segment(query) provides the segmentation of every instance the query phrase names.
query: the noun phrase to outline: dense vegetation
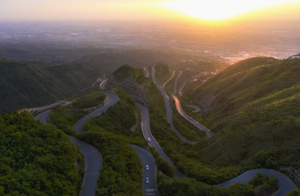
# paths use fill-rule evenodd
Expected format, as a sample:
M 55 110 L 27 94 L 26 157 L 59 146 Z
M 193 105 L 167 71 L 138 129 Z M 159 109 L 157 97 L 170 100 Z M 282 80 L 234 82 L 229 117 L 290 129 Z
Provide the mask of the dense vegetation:
M 202 182 L 198 182 L 192 178 L 177 178 L 172 180 L 167 177 L 162 175 L 158 175 L 158 186 L 160 191 L 160 195 L 165 196 L 178 196 L 185 195 L 194 196 L 207 195 L 230 196 L 257 196 L 270 195 L 276 191 L 279 187 L 277 177 L 269 177 L 263 174 L 258 173 L 248 184 L 240 184 L 238 183 L 227 188 L 223 188 L 216 186 L 210 186 Z
M 165 160 L 161 158 L 160 154 L 156 151 L 155 150 L 155 149 L 151 147 L 150 149 L 152 150 L 152 154 L 155 160 L 158 170 L 159 170 L 164 174 L 170 177 L 174 177 L 175 171 L 175 169 L 169 165 L 169 163 Z
M 138 126 L 140 121 L 140 114 L 138 109 L 131 97 L 128 96 L 124 90 L 120 89 L 116 89 L 114 90 L 118 92 L 118 96 L 120 99 L 116 104 L 112 106 L 106 111 L 100 115 L 95 117 L 89 121 L 84 125 L 84 130 L 88 130 L 99 129 L 100 127 L 106 131 L 117 134 L 120 134 L 128 136 L 132 135 L 136 135 L 136 134 L 133 129 L 132 131 L 131 128 L 135 126 L 134 125 Z
M 64 131 L 66 134 L 71 135 L 75 135 L 77 132 L 73 127 L 75 123 L 89 113 L 102 106 L 106 95 L 96 87 L 95 89 L 90 89 L 90 92 L 75 99 L 75 101 L 71 104 L 65 107 L 60 105 L 53 108 L 49 114 L 50 118 L 50 122 L 55 125 L 60 129 Z
M 45 105 L 58 100 L 61 99 L 73 96 L 78 93 L 83 89 L 91 86 L 96 81 L 98 74 L 92 69 L 80 64 L 71 64 L 73 63 L 43 67 L 21 62 L 4 60 L 5 59 L 0 59 L 0 99 L 1 103 L 6 103 L 1 106 L 0 113 L 4 113 L 24 107 L 31 107 Z
M 289 193 L 288 194 L 287 196 L 300 196 L 300 190 L 294 190 Z
M 244 165 L 248 168 L 253 168 L 262 167 L 279 169 L 281 167 L 287 167 L 291 166 L 300 169 L 300 149 L 299 145 L 300 141 L 299 133 L 300 127 L 299 121 L 300 111 L 299 109 L 300 101 L 299 97 L 300 93 L 299 87 L 300 59 L 289 60 L 278 60 L 271 58 L 258 57 L 242 61 L 230 67 L 209 80 L 194 91 L 192 95 L 194 102 L 198 103 L 202 106 L 205 116 L 210 122 L 210 127 L 214 127 L 214 131 L 219 133 L 210 140 L 209 143 L 203 143 L 199 146 L 200 156 L 203 161 L 215 165 Z
M 134 68 L 130 66 L 125 64 L 126 65 L 123 65 L 111 74 L 116 78 L 117 83 L 118 82 L 121 82 L 126 79 L 128 78 L 132 78 L 133 79 L 139 84 L 141 84 L 145 82 L 146 78 L 144 76 L 143 71 L 144 73 L 143 69 L 139 68 Z
M 254 187 L 256 194 L 256 195 L 261 196 L 266 195 L 270 195 L 275 192 L 279 189 L 279 185 L 278 180 L 275 176 L 267 177 L 269 176 L 259 173 L 257 173 L 254 177 L 248 184 L 252 185 Z
M 158 187 L 160 191 L 160 195 L 165 196 L 170 196 L 177 195 L 175 196 L 186 195 L 194 196 L 201 195 L 209 195 L 232 196 L 253 196 L 258 195 L 256 196 L 270 195 L 276 191 L 279 187 L 278 185 L 278 181 L 276 177 L 269 177 L 263 174 L 258 174 L 247 184 L 240 184 L 238 183 L 227 188 L 223 188 L 216 186 L 210 186 L 202 182 L 198 182 L 192 178 L 177 178 L 172 180 L 167 177 L 162 175 L 158 175 Z
M 26 113 L 17 114 L 13 113 L 0 116 L 0 195 L 54 195 L 77 195 L 81 188 L 83 164 L 83 159 L 78 148 L 71 143 L 69 138 L 60 130 L 51 125 L 43 124 L 35 120 Z
M 232 186 L 229 188 L 220 188 L 222 187 L 208 185 L 202 182 L 199 182 L 192 178 L 176 178 L 172 180 L 171 179 L 167 177 L 162 175 L 158 175 L 158 186 L 159 192 L 161 196 L 183 196 L 187 195 L 192 196 L 208 196 L 212 195 L 223 196 L 255 196 L 255 192 L 252 186 L 248 184 L 236 184 Z
M 98 186 L 96 190 L 96 195 L 142 195 L 142 166 L 138 154 L 131 148 L 130 144 L 136 144 L 144 147 L 146 143 L 142 135 L 140 126 L 137 127 L 135 131 L 131 131 L 131 127 L 133 127 L 140 118 L 140 115 L 136 106 L 132 99 L 121 89 L 115 89 L 118 93 L 120 99 L 119 102 L 114 105 L 101 115 L 94 118 L 87 122 L 84 127 L 84 132 L 78 135 L 78 138 L 89 143 L 96 147 L 102 154 L 104 161 L 104 165 L 101 170 L 101 174 L 98 182 Z M 120 119 L 117 122 L 116 119 Z
M 104 99 L 106 98 L 106 94 L 103 92 L 97 89 L 95 90 L 90 92 L 78 98 L 72 103 L 71 107 L 74 108 L 74 107 L 80 109 L 84 109 L 98 106 L 103 103 Z
M 232 178 L 238 174 L 238 168 L 226 167 L 227 168 L 214 169 L 210 168 L 199 161 L 198 152 L 195 146 L 185 143 L 179 139 L 175 132 L 174 133 L 166 119 L 166 113 L 164 101 L 160 91 L 156 88 L 155 84 L 151 82 L 145 85 L 144 92 L 144 97 L 147 101 L 147 105 L 149 109 L 150 125 L 151 131 L 155 138 L 164 149 L 174 163 L 181 172 L 187 176 L 209 184 L 217 184 L 222 182 L 228 179 Z
M 279 169 L 285 165 L 300 169 L 299 126 L 299 85 L 299 70 L 300 60 L 287 60 L 281 61 L 270 58 L 254 58 L 234 65 L 194 89 L 192 95 L 195 99 L 189 100 L 202 106 L 202 114 L 217 134 L 211 139 L 201 138 L 199 144 L 193 145 L 182 142 L 172 130 L 166 119 L 165 106 L 162 95 L 151 80 L 143 77 L 142 69 L 135 69 L 127 65 L 123 66 L 113 74 L 119 82 L 129 77 L 133 79 L 142 90 L 141 97 L 149 109 L 151 132 L 179 170 L 188 177 L 171 179 L 175 171 L 167 163 L 159 157 L 157 152 L 152 151 L 159 169 L 164 174 L 159 174 L 157 179 L 160 195 L 253 195 L 276 190 L 277 183 L 276 179 L 258 176 L 248 184 L 237 184 L 228 188 L 221 188 L 215 185 L 235 177 L 246 169 L 263 167 Z M 102 154 L 104 158 L 104 163 L 99 180 L 96 195 L 142 195 L 142 182 L 141 163 L 137 154 L 130 146 L 130 144 L 146 146 L 139 124 L 140 114 L 133 100 L 122 89 L 114 89 L 121 100 L 101 115 L 91 120 L 85 125 L 83 133 L 77 135 L 78 138 L 95 146 Z M 21 150 L 27 149 L 27 143 L 36 142 L 40 145 L 40 138 L 44 138 L 43 145 L 48 141 L 55 145 L 50 148 L 55 155 L 60 156 L 72 147 L 68 146 L 60 152 L 58 142 L 62 140 L 67 144 L 65 136 L 62 132 L 49 125 L 42 125 L 34 121 L 27 114 L 0 117 L 1 135 L 0 140 L 6 141 L 7 136 L 2 135 L 19 130 L 27 132 L 29 125 L 33 124 L 35 128 L 29 131 L 27 136 L 18 133 L 12 141 L 19 139 L 23 146 Z M 101 91 L 94 91 L 80 98 L 68 107 L 57 106 L 50 114 L 51 122 L 69 134 L 76 134 L 72 128 L 75 122 L 89 112 L 84 108 L 98 106 L 105 98 Z M 5 165 L 0 167 L 0 178 L 4 183 L 0 182 L 0 193 L 7 193 L 11 189 L 24 193 L 22 186 L 8 184 L 14 167 L 18 167 L 20 161 L 11 161 L 7 153 L 0 163 Z M 79 178 L 75 167 L 69 175 L 77 175 L 77 178 L 63 178 L 58 174 L 45 180 L 59 179 L 52 183 L 74 180 L 72 186 L 66 188 L 66 195 L 73 195 L 78 188 Z M 193 133 L 193 128 L 189 125 L 174 111 L 174 122 L 179 130 L 188 135 Z M 81 157 L 73 152 L 61 159 L 73 155 L 73 167 L 76 160 L 80 163 Z M 25 190 L 30 194 L 43 195 L 39 188 Z M 24 183 L 24 176 L 22 172 L 17 177 L 16 182 Z M 57 161 L 52 156 L 46 157 L 43 153 L 41 160 Z M 35 165 L 24 162 L 23 166 L 30 169 L 36 169 Z M 65 191 L 63 184 L 59 189 L 55 189 L 52 195 Z M 8 145 L 4 145 L 1 151 L 9 153 L 6 149 Z M 14 116 L 22 116 L 27 120 L 23 121 Z M 47 161 L 47 167 L 56 166 L 57 162 L 49 165 Z M 42 170 L 38 170 L 40 175 L 47 175 Z M 49 73 L 58 73 L 54 67 Z M 167 70 L 163 67 L 158 73 L 163 73 Z M 42 163 L 38 157 L 34 164 Z M 45 135 L 56 139 L 44 139 Z M 25 174 L 35 180 L 33 174 Z M 15 152 L 17 157 L 25 154 Z M 198 119 L 199 115 L 189 114 Z M 29 186 L 34 186 L 39 183 L 34 183 Z M 46 167 L 45 163 L 40 168 Z M 20 127 L 17 121 L 21 121 Z
M 205 138 L 206 137 L 206 133 L 204 130 L 200 130 L 183 118 L 178 112 L 176 108 L 174 99 L 170 99 L 173 113 L 173 123 L 176 128 L 182 135 L 188 139 L 196 141 L 197 140 L 199 140 L 199 137 Z M 168 96 L 171 97 L 171 95 Z

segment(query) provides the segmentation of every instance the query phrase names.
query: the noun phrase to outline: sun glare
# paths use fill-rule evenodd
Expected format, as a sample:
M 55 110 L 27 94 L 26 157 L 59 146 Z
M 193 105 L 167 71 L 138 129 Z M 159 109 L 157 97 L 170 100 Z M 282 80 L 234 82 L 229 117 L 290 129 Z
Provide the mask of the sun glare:
M 235 17 L 242 14 L 261 9 L 278 4 L 283 3 L 283 1 L 279 0 L 253 0 L 249 1 L 235 0 L 176 0 L 172 0 L 162 5 L 163 6 L 192 17 L 207 20 L 223 20 Z

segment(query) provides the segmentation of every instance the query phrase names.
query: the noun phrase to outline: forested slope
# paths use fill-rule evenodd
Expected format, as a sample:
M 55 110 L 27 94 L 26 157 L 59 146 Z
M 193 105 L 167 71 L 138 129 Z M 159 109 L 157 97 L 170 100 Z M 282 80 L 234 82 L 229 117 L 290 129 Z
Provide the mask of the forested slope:
M 191 94 L 190 99 L 195 103 L 199 104 L 203 109 L 202 113 L 209 122 L 212 130 L 217 133 L 209 142 L 204 142 L 199 145 L 200 156 L 204 162 L 219 165 L 245 164 L 251 168 L 257 168 L 262 167 L 279 169 L 280 167 L 291 166 L 300 169 L 300 149 L 298 144 L 300 143 L 300 82 L 299 78 L 300 74 L 300 59 L 295 59 L 277 60 L 272 58 L 259 57 L 245 60 L 233 65 L 198 87 Z
M 98 74 L 96 71 L 80 64 L 66 64 L 44 67 L 32 65 L 28 63 L 23 62 L 11 61 L 0 59 L 0 101 L 2 104 L 0 108 L 0 114 L 25 107 L 30 107 L 48 104 L 57 100 L 74 95 L 84 88 L 89 87 L 96 81 Z
M 69 137 L 52 125 L 44 124 L 35 120 L 26 113 L 17 114 L 12 112 L 11 114 L 0 115 L 0 195 L 38 195 L 42 196 L 51 195 L 77 195 L 81 188 L 81 168 L 83 168 L 83 159 L 78 148 L 71 143 Z

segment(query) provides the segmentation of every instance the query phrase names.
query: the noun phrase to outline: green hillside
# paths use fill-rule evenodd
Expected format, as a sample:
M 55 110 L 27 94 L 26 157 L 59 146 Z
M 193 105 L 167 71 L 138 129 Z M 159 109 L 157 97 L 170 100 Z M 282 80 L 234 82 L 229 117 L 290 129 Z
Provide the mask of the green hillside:
M 193 90 L 190 97 L 193 102 L 198 104 L 204 109 L 202 113 L 209 122 L 211 128 L 216 134 L 210 141 L 201 143 L 198 147 L 202 161 L 215 165 L 243 165 L 254 168 L 264 167 L 269 168 L 276 168 L 292 166 L 299 169 L 300 167 L 300 131 L 300 82 L 299 78 L 300 74 L 300 59 L 277 60 L 272 58 L 258 57 L 239 62 L 233 65 Z
M 0 114 L 25 107 L 30 107 L 48 104 L 57 100 L 60 99 L 72 96 L 79 92 L 83 89 L 91 86 L 95 82 L 98 75 L 94 70 L 80 64 L 64 64 L 55 66 L 41 67 L 33 65 L 23 62 L 11 61 L 0 59 L 0 100 L 2 104 L 0 110 Z
M 145 80 L 145 78 L 143 74 L 143 69 L 139 68 L 134 68 L 128 65 L 122 65 L 122 66 L 112 73 L 112 74 L 116 79 L 117 82 L 121 82 L 128 78 L 131 78 L 138 82 L 139 84 L 144 82 Z
M 156 63 L 154 67 L 155 69 L 155 76 L 156 82 L 160 84 L 161 85 L 167 80 L 169 79 L 172 74 L 170 70 L 168 65 L 163 63 Z

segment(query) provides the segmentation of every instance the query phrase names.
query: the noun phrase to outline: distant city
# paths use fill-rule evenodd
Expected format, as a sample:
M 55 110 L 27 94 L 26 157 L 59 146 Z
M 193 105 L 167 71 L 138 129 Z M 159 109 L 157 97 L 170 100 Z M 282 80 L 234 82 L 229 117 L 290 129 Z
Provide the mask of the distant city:
M 188 53 L 220 57 L 231 63 L 235 62 L 239 60 L 255 56 L 269 56 L 277 58 L 287 58 L 300 52 L 300 28 L 296 21 L 292 22 L 280 23 L 282 25 L 270 24 L 264 21 L 259 25 L 254 25 L 241 23 L 235 25 L 219 27 L 200 25 L 174 23 L 128 22 L 26 22 L 14 23 L 0 22 L 0 39 L 1 47 L 17 47 L 18 45 L 35 44 L 39 46 L 39 49 L 43 50 L 43 46 L 48 47 L 50 46 L 68 49 L 68 47 L 118 48 L 133 48 L 173 50 L 177 50 Z

